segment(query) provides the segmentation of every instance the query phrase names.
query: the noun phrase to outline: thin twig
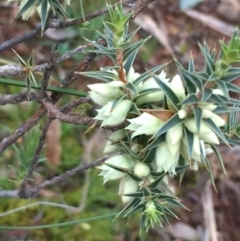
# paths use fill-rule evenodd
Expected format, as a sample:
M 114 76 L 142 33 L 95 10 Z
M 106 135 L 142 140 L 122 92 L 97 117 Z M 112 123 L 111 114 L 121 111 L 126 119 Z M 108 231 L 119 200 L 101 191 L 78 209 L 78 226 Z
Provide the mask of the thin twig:
M 0 105 L 13 104 L 14 104 L 26 101 L 32 101 L 40 103 L 40 100 L 37 94 L 32 92 L 30 93 L 26 92 L 28 91 L 24 91 L 22 92 L 17 94 L 7 95 L 0 95 Z
M 64 122 L 70 123 L 73 124 L 78 124 L 89 125 L 89 126 L 93 125 L 96 121 L 92 118 L 87 116 L 83 116 L 74 114 L 66 114 L 62 113 L 59 109 L 55 108 L 53 104 L 52 103 L 45 100 L 42 101 L 42 102 L 44 106 L 47 110 L 49 114 L 53 117 L 58 119 Z
M 99 165 L 109 158 L 107 156 L 103 156 L 105 157 L 100 158 L 93 162 L 83 165 L 81 165 L 66 172 L 60 175 L 49 180 L 47 180 L 41 184 L 26 192 L 26 196 L 30 197 L 34 197 L 40 190 L 45 188 L 58 182 L 65 180 L 69 177 L 73 176 L 78 173 L 81 172 L 85 171 L 91 168 Z
M 11 134 L 7 137 L 3 139 L 0 143 L 0 153 L 1 153 L 9 146 L 15 142 L 18 138 L 22 136 L 26 133 L 33 127 L 36 125 L 41 118 L 46 112 L 45 108 L 43 106 L 41 107 L 23 124 L 19 127 Z
M 0 76 L 10 77 L 16 76 L 20 76 L 24 74 L 24 66 L 22 66 L 18 64 L 9 64 L 1 66 L 0 67 Z M 70 51 L 58 58 L 55 62 L 55 64 L 58 64 L 69 59 L 70 58 L 74 55 L 80 53 L 81 53 L 89 46 L 87 45 L 81 45 Z M 32 68 L 32 72 L 44 72 L 49 66 L 48 62 L 43 64 L 37 65 Z
M 104 156 L 104 157 L 98 159 L 93 162 L 84 165 L 80 165 L 70 170 L 69 170 L 62 174 L 49 180 L 44 181 L 43 183 L 27 191 L 24 196 L 20 196 L 19 194 L 19 190 L 13 190 L 15 191 L 7 190 L 1 190 L 0 188 L 0 197 L 20 198 L 28 198 L 35 197 L 38 193 L 39 191 L 48 187 L 58 182 L 65 180 L 69 177 L 76 175 L 77 173 L 85 171 L 93 167 L 100 165 L 106 160 L 108 159 L 108 156 Z
M 48 22 L 47 22 L 44 30 L 45 32 L 48 28 L 52 28 L 59 29 L 66 28 L 72 26 L 78 25 L 85 22 L 85 20 L 89 21 L 95 18 L 105 14 L 109 11 L 105 8 L 100 10 L 89 14 L 85 18 L 80 18 L 72 20 L 68 20 L 52 19 Z M 12 39 L 7 41 L 0 45 L 0 52 L 1 52 L 14 46 L 18 44 L 26 41 L 41 35 L 42 31 L 41 30 L 41 26 L 38 26 L 37 28 L 33 30 L 28 33 L 23 34 L 22 36 L 16 37 Z M 123 6 L 125 5 L 129 5 L 129 3 L 133 2 L 133 0 L 131 1 L 127 0 L 129 1 L 123 1 Z
M 29 120 L 16 129 L 12 134 L 5 138 L 0 143 L 0 153 L 4 151 L 7 147 L 14 143 L 18 138 L 22 136 L 33 127 L 36 125 L 41 118 L 46 112 L 46 110 L 42 105 L 34 114 L 33 116 L 29 118 Z M 94 60 L 97 55 L 98 54 L 92 53 L 88 53 L 90 54 L 86 55 L 82 62 L 77 65 L 71 72 L 68 76 L 64 78 L 61 84 L 61 88 L 66 88 L 71 85 L 71 83 L 79 78 L 79 76 L 75 74 L 75 71 L 83 71 L 87 68 L 89 67 L 90 63 Z M 61 98 L 63 94 L 59 93 L 53 93 L 52 95 L 53 103 L 55 103 Z M 105 43 L 105 42 L 100 39 L 98 44 Z
M 48 62 L 48 66 L 45 71 L 44 73 L 44 77 L 41 84 L 41 91 L 40 98 L 42 98 L 46 97 L 47 88 L 48 86 L 49 80 L 51 76 L 52 71 L 55 65 L 56 58 L 58 46 L 58 44 L 57 44 L 52 52 L 51 58 L 50 58 Z
M 62 107 L 60 109 L 61 112 L 66 113 L 73 109 L 74 108 L 75 108 L 79 105 L 85 103 L 93 104 L 93 102 L 91 98 L 89 97 L 82 97 L 80 98 L 75 100 L 69 103 L 68 103 Z

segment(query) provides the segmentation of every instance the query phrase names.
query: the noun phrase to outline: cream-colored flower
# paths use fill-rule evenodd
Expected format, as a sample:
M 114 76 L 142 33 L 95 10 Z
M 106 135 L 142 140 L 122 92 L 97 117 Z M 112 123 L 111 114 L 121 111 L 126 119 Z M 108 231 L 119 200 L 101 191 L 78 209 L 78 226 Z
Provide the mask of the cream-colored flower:
M 171 90 L 175 93 L 180 100 L 181 102 L 185 97 L 185 89 L 182 81 L 180 75 L 178 75 L 178 74 L 174 76 L 169 85 L 170 85 Z
M 190 132 L 194 133 L 198 133 L 198 132 L 195 119 L 194 118 L 191 118 L 187 119 L 183 122 L 185 126 Z M 200 134 L 207 133 L 211 133 L 212 131 L 208 126 L 208 125 L 203 122 L 201 122 L 201 124 L 199 132 Z
M 130 122 L 130 125 L 125 128 L 126 129 L 134 131 L 132 137 L 132 138 L 139 135 L 144 134 L 148 135 L 152 135 L 161 128 L 161 127 L 164 123 L 163 121 L 157 118 L 150 114 L 144 112 L 139 116 L 135 118 L 127 120 Z
M 155 91 L 155 92 L 142 95 L 136 98 L 136 103 L 138 106 L 144 104 L 157 102 L 163 100 L 164 94 L 162 90 L 161 90 L 159 86 L 154 79 L 154 78 L 151 77 L 142 83 L 141 91 L 142 91 L 154 88 L 155 89 L 159 89 L 159 91 Z M 163 70 L 158 76 L 159 79 L 165 83 L 169 83 L 168 82 L 169 79 L 166 78 L 166 74 Z
M 166 139 L 168 143 L 169 141 L 169 144 L 174 145 L 181 141 L 181 139 L 183 135 L 183 128 L 182 124 L 177 124 L 179 125 L 174 126 L 168 130 L 166 134 Z
M 120 140 L 126 135 L 125 130 L 121 129 L 116 131 L 109 137 L 104 150 L 103 149 L 103 153 L 107 154 L 116 152 L 118 149 L 116 145 L 115 144 L 116 142 L 120 142 L 118 141 Z
M 128 83 L 133 83 L 135 79 L 136 80 L 140 75 L 140 74 L 136 72 L 135 71 L 133 67 L 131 67 L 128 73 L 127 78 Z M 137 89 L 139 85 L 140 88 L 139 84 L 137 87 L 136 85 Z
M 222 90 L 220 89 L 213 89 L 212 92 L 213 94 L 218 95 L 224 96 L 224 94 Z
M 134 166 L 136 162 L 130 155 L 117 155 L 108 159 L 105 163 L 108 164 L 116 166 L 120 168 L 131 170 Z M 103 164 L 104 165 L 102 165 L 98 167 L 97 168 L 102 170 L 100 174 L 98 175 L 103 176 L 104 180 L 104 184 L 105 183 L 110 180 L 120 179 L 126 176 L 126 173 L 124 172 L 118 171 L 111 167 Z
M 109 101 L 109 99 L 93 91 L 89 91 L 88 94 L 89 92 L 89 96 L 96 104 L 101 105 L 102 105 L 102 106 L 107 104 Z
M 113 82 L 105 83 L 100 83 L 88 85 L 88 88 L 92 91 L 96 93 L 109 101 L 113 101 L 115 99 L 124 95 L 124 92 L 119 88 L 122 87 L 125 85 L 123 82 L 119 81 L 111 81 Z M 92 100 L 96 101 L 96 99 L 94 99 Z M 99 104 L 98 100 L 96 103 L 98 103 Z M 92 97 L 91 94 L 90 97 Z
M 199 106 L 197 107 L 201 107 L 200 108 L 212 111 L 216 109 L 217 107 L 217 105 L 211 103 L 203 102 L 199 102 L 197 105 Z
M 178 151 L 174 154 L 176 155 L 172 155 L 172 153 L 168 146 L 167 142 L 165 141 L 157 147 L 156 153 L 155 155 L 155 159 L 157 166 L 157 172 L 159 172 L 163 171 L 168 172 L 174 174 L 176 173 L 175 168 L 177 167 L 180 154 L 180 148 L 178 148 Z
M 186 96 L 185 93 L 185 89 L 182 81 L 180 75 L 179 76 L 178 74 L 174 76 L 172 80 L 169 84 L 170 89 L 172 90 L 179 99 L 180 101 L 184 100 L 185 96 Z M 167 97 L 167 101 L 168 107 L 169 109 L 175 112 L 176 111 L 177 111 L 175 107 L 173 106 L 179 103 L 172 103 L 170 99 L 168 98 Z
M 129 100 L 122 100 L 112 111 L 112 108 L 113 102 L 109 102 L 104 106 L 100 109 L 96 110 L 98 111 L 98 115 L 93 119 L 101 120 L 103 121 L 102 124 L 102 126 L 109 125 L 117 125 L 123 122 L 126 118 L 131 108 L 133 103 Z
M 119 189 L 119 195 L 123 196 L 122 197 L 122 201 L 123 203 L 127 203 L 131 201 L 133 198 L 134 197 L 124 196 L 126 194 L 135 193 L 138 189 L 138 182 L 135 181 L 131 178 L 129 176 L 125 176 L 120 180 Z
M 214 132 L 209 132 L 211 133 L 203 133 L 199 134 L 200 141 L 201 140 L 207 142 L 207 143 L 216 144 L 218 145 L 219 144 L 219 140 L 217 136 Z

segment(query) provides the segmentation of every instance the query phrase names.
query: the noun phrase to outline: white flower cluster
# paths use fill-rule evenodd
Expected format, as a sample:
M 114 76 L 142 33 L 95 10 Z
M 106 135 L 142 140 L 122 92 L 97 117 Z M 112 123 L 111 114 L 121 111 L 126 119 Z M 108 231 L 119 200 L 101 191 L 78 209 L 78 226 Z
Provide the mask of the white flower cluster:
M 132 195 L 126 196 L 124 195 L 135 193 L 153 182 L 155 178 L 150 174 L 164 172 L 173 175 L 176 173 L 176 168 L 179 164 L 180 157 L 184 159 L 186 163 L 197 169 L 197 162 L 202 162 L 208 153 L 212 153 L 211 144 L 219 144 L 218 138 L 214 131 L 205 121 L 209 119 L 218 127 L 225 125 L 225 121 L 218 115 L 213 112 L 218 107 L 214 103 L 200 102 L 192 105 L 177 103 L 173 103 L 171 98 L 168 98 L 153 77 L 137 84 L 135 87 L 138 93 L 129 91 L 126 87 L 127 83 L 132 83 L 140 76 L 132 68 L 127 77 L 128 82 L 124 83 L 118 79 L 118 74 L 115 70 L 111 70 L 117 77 L 108 83 L 89 85 L 90 90 L 89 95 L 98 105 L 103 105 L 95 119 L 102 121 L 102 126 L 110 125 L 117 125 L 127 120 L 129 124 L 123 129 L 116 131 L 110 136 L 103 153 L 110 153 L 119 152 L 119 154 L 108 159 L 105 164 L 99 167 L 102 170 L 100 174 L 104 179 L 104 183 L 109 180 L 120 179 L 119 194 L 122 195 L 122 200 L 125 204 L 133 199 Z M 140 141 L 142 136 L 147 136 L 149 142 L 154 141 L 159 130 L 166 125 L 172 116 L 178 116 L 180 121 L 175 125 L 168 128 L 162 134 L 164 139 L 159 145 L 155 146 L 155 153 L 151 161 L 146 163 L 144 159 L 146 155 L 145 150 Z M 156 77 L 161 81 L 175 94 L 180 102 L 186 99 L 185 88 L 179 75 L 174 76 L 170 82 L 164 71 Z M 197 127 L 197 121 L 193 111 L 193 107 L 198 107 L 202 114 Z M 126 141 L 125 145 L 128 145 L 127 152 L 120 143 L 125 141 L 127 134 L 131 134 L 131 141 Z M 131 112 L 134 105 L 139 109 L 139 115 Z M 214 93 L 220 95 L 223 93 L 217 88 Z M 166 102 L 167 109 L 163 108 L 163 102 Z M 176 109 L 176 105 L 180 105 L 180 108 Z M 142 106 L 148 109 L 141 109 Z M 189 146 L 191 142 L 192 147 Z
M 89 95 L 96 104 L 103 105 L 102 109 L 97 110 L 98 114 L 95 119 L 103 121 L 101 126 L 110 125 L 117 125 L 123 122 L 126 118 L 131 109 L 134 102 L 139 106 L 144 105 L 142 104 L 157 102 L 163 99 L 164 94 L 163 93 L 153 78 L 151 78 L 142 83 L 137 84 L 135 87 L 139 93 L 146 90 L 151 89 L 160 89 L 152 93 L 148 93 L 140 95 L 135 93 L 131 93 L 128 99 L 121 99 L 113 109 L 113 101 L 117 98 L 124 97 L 129 90 L 125 89 L 126 85 L 133 82 L 135 80 L 141 75 L 136 73 L 132 67 L 128 74 L 127 79 L 127 83 L 120 82 L 117 71 L 113 70 L 108 70 L 108 72 L 111 72 L 116 75 L 116 79 L 114 79 L 108 83 L 100 83 L 88 85 L 88 88 L 92 91 L 89 91 Z M 163 81 L 167 83 L 166 74 L 163 70 L 158 77 Z
M 126 171 L 134 172 L 133 173 L 133 174 L 140 178 L 145 178 L 149 177 L 149 182 L 153 180 L 149 176 L 150 172 L 150 168 L 147 164 L 140 162 L 135 158 L 131 157 L 131 155 L 130 155 L 124 154 L 126 155 L 117 155 L 110 158 L 104 163 L 107 165 L 103 165 L 98 168 L 102 170 L 100 174 L 104 179 L 104 183 L 110 180 L 120 179 L 119 189 L 119 193 L 122 197 L 122 201 L 123 203 L 127 203 L 133 199 L 132 197 L 125 196 L 123 195 L 128 194 L 136 192 L 141 185 L 143 185 L 143 182 L 139 182 L 131 178 Z M 110 166 L 116 167 L 122 169 L 122 171 L 118 171 Z

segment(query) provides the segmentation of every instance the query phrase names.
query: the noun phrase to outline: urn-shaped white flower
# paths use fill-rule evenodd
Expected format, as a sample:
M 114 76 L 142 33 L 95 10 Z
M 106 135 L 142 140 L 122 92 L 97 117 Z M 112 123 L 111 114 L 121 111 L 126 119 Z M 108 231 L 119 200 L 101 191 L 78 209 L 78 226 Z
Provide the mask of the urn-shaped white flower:
M 115 152 L 118 150 L 117 146 L 114 144 L 120 140 L 126 135 L 125 130 L 121 129 L 116 131 L 109 137 L 104 150 L 103 149 L 103 153 L 107 154 Z
M 157 167 L 157 172 L 161 172 L 163 171 L 171 173 L 169 174 L 174 174 L 176 173 L 175 168 L 177 167 L 180 153 L 179 143 L 176 150 L 178 151 L 174 151 L 176 152 L 172 154 L 172 152 L 169 147 L 166 141 L 165 141 L 157 147 L 155 158 L 156 163 Z
M 178 74 L 174 76 L 170 83 L 170 87 L 172 91 L 176 94 L 179 99 L 182 100 L 185 98 L 185 89 L 182 81 L 180 75 L 178 75 Z
M 164 123 L 163 121 L 157 118 L 150 114 L 144 112 L 139 116 L 135 118 L 131 119 L 129 119 L 127 120 L 131 123 L 130 125 L 126 127 L 126 129 L 134 131 L 132 135 L 132 138 L 139 135 L 143 134 L 150 135 L 154 134 L 155 132 L 159 130 Z
M 123 203 L 127 203 L 131 201 L 133 198 L 134 197 L 125 196 L 123 195 L 133 193 L 137 191 L 138 187 L 138 182 L 134 181 L 133 179 L 128 176 L 124 176 L 120 181 L 119 188 L 119 195 L 123 196 L 122 197 L 122 201 Z
M 119 88 L 122 87 L 125 85 L 123 82 L 115 80 L 108 83 L 100 83 L 88 85 L 88 87 L 91 91 L 90 93 L 90 97 L 92 98 L 95 103 L 99 104 L 103 103 L 102 99 L 100 97 L 108 101 L 112 101 L 116 98 L 120 97 L 124 95 L 124 92 Z
M 104 163 L 109 164 L 117 167 L 120 168 L 131 170 L 134 166 L 136 162 L 130 155 L 117 155 L 110 158 Z M 109 166 L 102 164 L 104 165 L 102 165 L 98 167 L 97 168 L 102 170 L 100 174 L 98 175 L 103 176 L 104 180 L 104 184 L 105 183 L 110 180 L 113 180 L 122 178 L 127 175 L 125 174 L 127 173 L 119 171 Z
M 175 75 L 169 84 L 170 89 L 172 90 L 179 99 L 181 102 L 185 97 L 185 89 L 182 81 L 180 75 L 176 74 L 178 75 Z M 168 98 L 167 97 L 167 102 L 169 109 L 175 112 L 176 110 L 174 106 L 175 105 L 179 103 L 172 103 L 170 99 Z
M 148 79 L 142 84 L 141 91 L 142 91 L 150 89 L 159 89 L 159 91 L 154 91 L 156 92 L 149 93 L 142 95 L 137 98 L 136 99 L 136 103 L 138 106 L 141 105 L 149 103 L 152 103 L 160 101 L 163 99 L 164 95 L 163 91 L 161 90 L 159 86 L 154 79 L 152 77 Z M 164 82 L 167 83 L 169 79 L 166 78 L 166 74 L 163 70 L 158 76 L 159 79 Z
M 113 110 L 112 109 L 113 102 L 109 102 L 104 106 L 100 109 L 96 111 L 98 111 L 98 115 L 93 119 L 101 120 L 104 122 L 102 122 L 102 126 L 109 125 L 117 125 L 123 122 L 126 118 L 131 108 L 133 103 L 129 100 L 121 100 Z

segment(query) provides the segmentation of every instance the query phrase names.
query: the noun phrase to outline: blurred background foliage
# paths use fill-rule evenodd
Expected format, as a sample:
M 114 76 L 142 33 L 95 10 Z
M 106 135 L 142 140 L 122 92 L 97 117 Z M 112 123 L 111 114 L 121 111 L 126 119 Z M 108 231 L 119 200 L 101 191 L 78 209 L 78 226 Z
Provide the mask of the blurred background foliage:
M 203 59 L 200 55 L 198 44 L 206 40 L 210 47 L 219 48 L 218 39 L 228 39 L 228 27 L 224 34 L 216 29 L 212 30 L 199 20 L 190 18 L 188 12 L 179 10 L 179 2 L 174 0 L 164 0 L 153 3 L 135 22 L 130 24 L 130 31 L 141 25 L 142 27 L 134 38 L 138 40 L 144 38 L 152 34 L 153 36 L 141 49 L 134 65 L 136 71 L 140 72 L 169 61 L 175 56 L 184 66 L 188 61 L 191 54 L 195 60 L 196 68 L 200 69 L 203 64 Z M 5 198 L 0 198 L 0 214 L 7 211 L 39 201 L 54 202 L 79 208 L 83 202 L 85 207 L 83 211 L 40 205 L 35 206 L 0 218 L 0 226 L 31 226 L 57 223 L 100 216 L 120 211 L 123 206 L 117 193 L 118 189 L 117 183 L 111 182 L 103 186 L 98 170 L 90 170 L 89 173 L 79 174 L 45 190 L 41 190 L 41 198 L 30 200 L 17 200 Z M 56 121 L 50 127 L 44 151 L 39 159 L 39 164 L 30 184 L 35 185 L 60 174 L 86 161 L 92 161 L 102 156 L 101 151 L 107 135 L 104 131 L 92 130 L 85 135 L 86 126 L 72 125 Z M 60 227 L 53 227 L 45 229 L 25 230 L 0 230 L 0 241 L 26 240 L 53 241 L 61 240 L 76 241 L 109 241 L 162 240 L 166 241 L 175 240 L 197 240 L 184 236 L 178 237 L 176 232 L 156 229 L 150 230 L 149 235 L 144 235 L 140 238 L 138 233 L 139 223 L 139 218 L 136 214 L 130 221 L 120 218 L 113 221 L 113 217 L 99 220 Z M 85 38 L 92 40 L 97 40 L 99 36 L 96 30 L 102 31 L 102 21 L 108 17 L 104 15 L 92 20 L 87 24 L 60 30 L 49 30 L 43 36 L 19 45 L 14 48 L 22 58 L 28 59 L 34 49 L 36 64 L 44 63 L 49 59 L 52 48 L 59 42 L 58 56 L 64 54 L 80 45 L 86 44 Z M 16 144 L 10 147 L 0 155 L 0 188 L 10 190 L 18 188 L 27 170 L 28 164 L 36 147 L 43 121 L 26 135 L 18 140 Z M 195 173 L 188 171 L 183 180 L 181 189 L 177 180 L 172 180 L 170 186 L 182 199 L 183 204 L 193 211 L 175 210 L 185 226 L 180 233 L 186 232 L 186 225 L 196 232 L 199 226 L 204 229 L 203 210 L 201 204 L 201 195 L 209 176 L 204 167 L 201 172 Z M 220 191 L 213 194 L 218 229 L 222 240 L 239 240 L 240 211 L 236 204 L 240 202 L 239 197 L 228 187 L 221 174 L 220 168 L 212 157 L 217 187 Z M 25 102 L 20 104 L 0 106 L 0 141 L 14 131 L 31 116 L 39 105 L 31 102 Z M 31 30 L 35 28 L 39 22 L 38 16 L 31 17 L 27 23 L 18 18 L 9 24 L 16 14 L 17 10 L 6 5 L 0 5 L 0 22 L 1 28 L 0 43 Z M 224 1 L 210 0 L 196 5 L 193 9 L 205 15 L 208 23 L 212 21 L 209 16 L 213 17 L 233 26 L 239 24 L 239 18 L 232 19 L 225 15 L 240 16 L 240 10 L 233 6 L 230 12 L 224 12 Z M 50 85 L 56 86 L 77 63 L 83 59 L 85 53 L 75 55 L 70 59 L 60 64 L 51 78 Z M 232 154 L 223 149 L 231 163 L 227 162 L 228 174 L 233 183 L 239 186 L 240 175 L 237 171 L 240 164 L 235 149 Z M 106 2 L 111 3 L 116 1 L 94 0 L 82 1 L 85 15 L 105 7 Z M 17 58 L 10 49 L 0 55 L 0 65 L 17 62 Z M 111 65 L 111 61 L 105 56 L 99 56 L 90 67 L 93 70 L 104 66 Z M 78 1 L 73 1 L 70 9 L 68 6 L 69 18 L 76 18 L 81 17 Z M 7 94 L 19 93 L 23 88 L 6 85 L 0 85 L 0 94 Z M 88 78 L 83 78 L 70 88 L 86 91 L 86 85 L 96 81 Z M 176 68 L 172 60 L 166 70 L 171 78 L 176 72 Z M 76 98 L 67 94 L 57 104 L 62 105 Z M 37 83 L 41 82 L 42 74 L 36 74 Z M 160 32 L 164 39 L 154 34 Z M 21 76 L 13 79 L 24 80 Z M 86 196 L 87 202 L 82 201 Z M 143 24 L 150 23 L 147 27 Z M 80 112 L 85 110 L 80 108 Z

